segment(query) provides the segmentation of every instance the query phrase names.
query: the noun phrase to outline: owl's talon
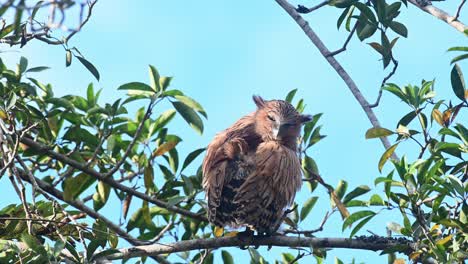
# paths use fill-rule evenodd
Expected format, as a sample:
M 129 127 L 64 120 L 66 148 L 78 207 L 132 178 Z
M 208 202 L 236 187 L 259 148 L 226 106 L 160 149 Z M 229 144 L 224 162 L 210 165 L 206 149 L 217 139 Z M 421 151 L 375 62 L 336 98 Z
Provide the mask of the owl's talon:
M 240 241 L 245 243 L 248 245 L 243 245 L 239 248 L 243 250 L 248 249 L 249 245 L 252 244 L 252 243 L 254 239 L 254 231 L 253 231 L 248 227 L 246 227 L 245 231 L 241 232 L 238 233 L 237 236 Z

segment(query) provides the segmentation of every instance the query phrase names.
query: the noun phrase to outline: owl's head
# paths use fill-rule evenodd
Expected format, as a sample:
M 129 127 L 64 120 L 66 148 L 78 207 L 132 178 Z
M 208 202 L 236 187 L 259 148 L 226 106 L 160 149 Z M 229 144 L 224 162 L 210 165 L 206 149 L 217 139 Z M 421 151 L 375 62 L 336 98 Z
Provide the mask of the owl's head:
M 261 136 L 264 141 L 268 141 L 272 140 L 279 141 L 287 145 L 294 144 L 291 146 L 296 146 L 296 141 L 300 134 L 302 124 L 303 124 L 312 120 L 312 116 L 300 114 L 290 103 L 282 100 L 273 100 L 267 101 L 259 96 L 253 96 L 253 100 L 257 106 L 257 110 L 255 114 L 256 128 L 256 132 Z

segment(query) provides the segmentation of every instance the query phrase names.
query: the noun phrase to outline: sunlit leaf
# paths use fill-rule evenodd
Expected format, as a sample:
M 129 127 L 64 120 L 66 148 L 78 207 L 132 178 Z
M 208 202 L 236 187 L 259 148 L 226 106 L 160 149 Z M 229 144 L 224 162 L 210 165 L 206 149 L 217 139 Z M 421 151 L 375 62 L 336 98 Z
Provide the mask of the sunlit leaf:
M 379 161 L 378 168 L 381 173 L 383 167 L 388 159 L 391 157 L 399 143 L 396 143 L 390 147 L 384 152 Z
M 375 128 L 371 128 L 366 132 L 365 137 L 367 139 L 383 137 L 389 136 L 393 134 L 394 134 L 394 132 L 388 129 L 379 127 L 373 127 Z

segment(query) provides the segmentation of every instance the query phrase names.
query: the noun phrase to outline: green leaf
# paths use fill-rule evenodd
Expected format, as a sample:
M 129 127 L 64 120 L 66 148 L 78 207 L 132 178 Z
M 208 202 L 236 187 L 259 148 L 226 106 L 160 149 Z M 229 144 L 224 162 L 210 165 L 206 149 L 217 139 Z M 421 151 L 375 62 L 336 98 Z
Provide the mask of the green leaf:
M 367 210 L 363 211 L 359 211 L 352 214 L 348 217 L 347 217 L 343 223 L 342 230 L 343 231 L 349 226 L 353 225 L 352 224 L 360 219 L 370 216 L 374 216 L 375 214 L 375 212 Z
M 150 80 L 151 86 L 153 91 L 157 92 L 161 91 L 160 78 L 159 72 L 157 70 L 154 66 L 150 65 L 149 64 Z
M 185 104 L 180 102 L 172 102 L 173 105 L 177 111 L 184 119 L 194 130 L 200 134 L 202 134 L 203 130 L 203 123 L 201 119 L 193 109 L 189 107 Z
M 384 152 L 379 161 L 378 167 L 379 171 L 380 172 L 381 172 L 383 167 L 388 159 L 391 157 L 399 143 L 396 143 L 390 147 Z
M 181 172 L 195 159 L 202 153 L 205 151 L 205 148 L 202 148 L 195 150 L 188 154 L 183 163 L 181 170 Z
M 201 114 L 206 118 L 207 118 L 207 115 L 205 111 L 201 105 L 193 99 L 187 96 L 183 95 L 175 95 L 174 98 L 183 103 L 189 107 L 197 111 Z
M 69 111 L 72 111 L 73 113 L 74 109 L 75 109 L 73 104 L 69 100 L 62 98 L 49 98 L 45 101 L 48 103 L 52 104 L 56 107 L 62 107 Z
M 94 210 L 98 211 L 99 210 L 105 205 L 109 197 L 110 193 L 110 186 L 101 181 L 100 180 L 98 184 L 96 187 L 97 191 L 96 192 L 93 196 L 93 206 Z
M 397 125 L 397 127 L 401 125 L 404 126 L 408 126 L 408 125 L 416 116 L 416 112 L 419 112 L 419 110 L 417 111 L 412 111 L 407 114 L 403 117 L 401 118 Z
M 362 15 L 364 15 L 364 17 L 375 23 L 377 20 L 374 14 L 370 8 L 370 7 L 360 2 L 357 2 L 353 4 L 360 10 Z
M 224 264 L 234 264 L 234 260 L 230 253 L 228 251 L 224 250 L 222 250 L 221 253 L 223 261 Z
M 451 60 L 451 64 L 452 64 L 459 61 L 466 59 L 468 59 L 468 54 L 463 54 L 455 57 Z
M 465 101 L 466 101 L 465 95 L 465 91 L 466 89 L 462 72 L 460 67 L 456 64 L 455 64 L 451 72 L 451 80 L 452 88 L 455 94 L 460 100 Z
M 96 181 L 96 179 L 84 173 L 81 173 L 75 177 L 71 177 L 64 180 L 62 184 L 64 195 L 63 195 L 65 200 L 73 200 L 75 199 Z
M 383 137 L 389 136 L 393 134 L 394 134 L 394 132 L 388 129 L 379 127 L 373 127 L 375 128 L 371 128 L 366 132 L 365 137 L 367 139 Z
M 361 228 L 375 216 L 375 214 L 373 215 L 371 215 L 365 218 L 354 227 L 350 234 L 350 238 L 354 236 Z
M 83 57 L 75 55 L 75 56 L 88 70 L 88 71 L 92 73 L 95 78 L 99 81 L 100 77 L 98 70 L 96 69 L 94 65 Z
M 468 52 L 468 46 L 456 46 L 458 47 L 453 47 L 448 49 L 447 51 L 464 51 Z
M 21 235 L 21 241 L 27 245 L 27 247 L 31 249 L 36 252 L 40 245 L 35 237 L 29 234 L 25 233 L 24 233 L 22 234 Z
M 25 71 L 25 73 L 32 72 L 40 72 L 51 68 L 44 66 L 40 66 L 38 67 L 34 67 L 29 69 Z
M 131 82 L 118 87 L 118 90 L 132 90 L 143 91 L 154 92 L 152 88 L 148 85 L 144 83 L 138 82 Z
M 6 106 L 6 111 L 8 111 L 12 109 L 16 104 L 17 100 L 17 96 L 16 93 L 12 92 L 9 97 L 8 102 Z
M 316 196 L 309 198 L 304 204 L 301 210 L 300 215 L 300 220 L 303 221 L 307 216 L 310 212 L 316 203 L 318 199 L 318 197 Z
M 370 24 L 366 22 L 363 22 L 359 21 L 358 24 L 359 22 L 361 26 L 358 26 L 356 32 L 357 30 L 357 34 L 358 38 L 362 41 L 370 37 L 376 32 L 377 28 L 378 27 L 374 24 Z M 361 24 L 364 23 L 366 24 Z
M 338 258 L 335 256 L 335 263 L 333 264 L 344 264 L 343 261 L 342 261 Z
M 373 194 L 375 195 L 372 195 L 369 201 L 369 204 L 372 205 L 383 205 L 385 204 L 383 200 L 378 194 Z
M 345 194 L 348 186 L 348 183 L 346 181 L 342 180 L 340 180 L 336 189 L 335 190 L 336 196 L 341 200 Z
M 390 24 L 390 28 L 396 33 L 406 38 L 408 34 L 408 31 L 405 25 L 401 23 L 394 21 L 393 20 Z
M 20 59 L 19 68 L 19 73 L 21 74 L 25 72 L 27 68 L 28 64 L 28 60 L 26 58 L 22 56 Z
M 338 19 L 337 22 L 337 29 L 339 29 L 342 23 L 347 16 L 349 11 L 351 7 L 347 7 L 342 13 Z M 290 102 L 289 100 L 288 102 Z
M 447 177 L 449 180 L 452 186 L 458 194 L 462 197 L 466 196 L 465 195 L 465 193 L 464 189 L 463 184 L 460 179 L 452 175 L 448 175 Z
M 370 188 L 366 185 L 361 185 L 357 187 L 354 190 L 349 193 L 344 197 L 343 202 L 345 204 L 353 199 L 370 191 Z
M 4 38 L 6 36 L 11 33 L 14 29 L 15 28 L 13 24 L 11 24 L 7 26 L 0 31 L 0 39 Z
M 58 239 L 55 243 L 54 245 L 53 254 L 56 258 L 57 257 L 62 253 L 62 251 L 65 247 L 65 242 L 60 239 Z
M 69 67 L 71 65 L 72 59 L 72 52 L 69 50 L 67 50 L 66 53 L 66 67 Z
M 292 103 L 292 101 L 298 89 L 294 89 L 290 91 L 287 95 L 285 101 L 290 102 L 288 103 Z

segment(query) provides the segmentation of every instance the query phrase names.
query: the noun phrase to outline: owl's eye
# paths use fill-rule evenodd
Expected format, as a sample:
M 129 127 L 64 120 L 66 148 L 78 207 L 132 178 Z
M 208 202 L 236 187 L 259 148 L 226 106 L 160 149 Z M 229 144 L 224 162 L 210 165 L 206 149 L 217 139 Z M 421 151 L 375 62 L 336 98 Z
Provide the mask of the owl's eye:
M 274 122 L 276 121 L 274 117 L 275 116 L 270 115 L 266 116 L 268 117 L 268 119 Z

